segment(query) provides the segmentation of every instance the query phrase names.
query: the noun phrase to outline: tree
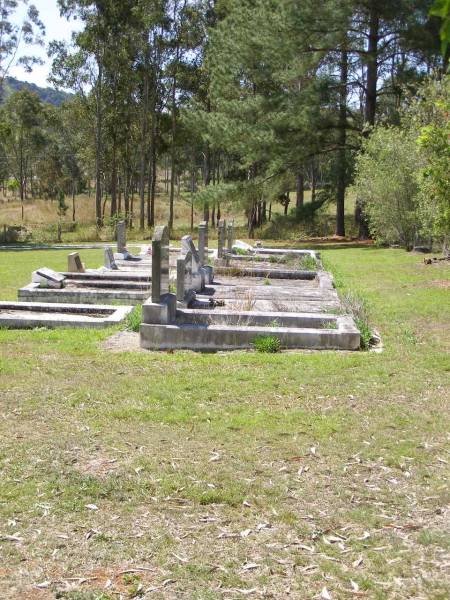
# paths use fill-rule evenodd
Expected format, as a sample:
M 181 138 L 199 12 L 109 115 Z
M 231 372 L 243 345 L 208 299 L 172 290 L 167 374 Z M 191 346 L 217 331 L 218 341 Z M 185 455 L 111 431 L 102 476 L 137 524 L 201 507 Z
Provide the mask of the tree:
M 2 109 L 0 135 L 2 144 L 6 154 L 9 167 L 18 183 L 22 209 L 22 221 L 24 217 L 24 204 L 27 178 L 31 164 L 45 144 L 45 133 L 43 128 L 44 118 L 42 103 L 37 95 L 24 89 L 10 96 Z
M 364 211 L 368 214 L 371 234 L 381 243 L 399 243 L 409 249 L 413 247 L 415 239 L 421 228 L 419 212 L 419 173 L 424 164 L 418 149 L 414 132 L 394 127 L 378 127 L 364 143 L 362 150 L 357 160 L 355 188 L 362 203 Z
M 0 0 L 0 97 L 1 95 L 4 81 L 13 65 L 20 65 L 24 67 L 27 72 L 31 71 L 34 64 L 42 64 L 41 60 L 34 56 L 21 54 L 21 45 L 40 45 L 44 44 L 42 38 L 45 33 L 45 29 L 43 24 L 39 18 L 39 14 L 36 8 L 33 4 L 29 5 L 26 16 L 20 25 L 13 23 L 12 20 L 20 4 L 28 4 L 28 0 Z

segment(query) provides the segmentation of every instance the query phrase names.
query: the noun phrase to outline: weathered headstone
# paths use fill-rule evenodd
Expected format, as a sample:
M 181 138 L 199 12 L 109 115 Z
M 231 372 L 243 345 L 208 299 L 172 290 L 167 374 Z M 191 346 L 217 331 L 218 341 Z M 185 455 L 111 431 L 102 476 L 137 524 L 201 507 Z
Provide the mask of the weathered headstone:
M 40 287 L 49 288 L 53 288 L 58 289 L 64 287 L 65 276 L 60 273 L 54 271 L 50 269 L 43 267 L 33 272 L 32 277 L 32 283 L 38 283 Z
M 177 259 L 177 301 L 184 302 L 189 299 L 193 292 L 192 276 L 193 260 L 192 254 L 189 250 L 188 253 Z
M 104 253 L 104 265 L 107 269 L 114 270 L 118 270 L 118 267 L 115 261 L 114 254 L 111 247 L 106 247 Z
M 223 258 L 224 252 L 225 241 L 226 233 L 226 221 L 224 220 L 219 220 L 218 225 L 218 258 Z
M 232 254 L 232 250 L 234 241 L 234 221 L 232 221 L 232 222 L 228 224 L 227 233 L 227 250 L 229 254 Z
M 117 252 L 119 253 L 123 253 L 126 248 L 126 222 L 124 221 L 120 221 L 117 225 Z
M 161 297 L 169 292 L 169 231 L 167 226 L 157 226 L 155 230 L 152 242 L 152 302 L 157 303 L 161 302 Z
M 82 263 L 79 255 L 78 252 L 73 252 L 68 255 L 68 272 L 75 273 L 84 273 L 85 269 L 83 263 Z
M 204 221 L 199 224 L 198 231 L 198 251 L 200 259 L 201 266 L 205 266 L 208 262 L 208 225 L 206 221 Z
M 205 276 L 204 272 L 202 272 L 199 254 L 192 240 L 191 236 L 187 235 L 182 238 L 181 243 L 181 253 L 186 256 L 190 253 L 192 257 L 192 289 L 199 291 L 204 287 L 205 280 Z

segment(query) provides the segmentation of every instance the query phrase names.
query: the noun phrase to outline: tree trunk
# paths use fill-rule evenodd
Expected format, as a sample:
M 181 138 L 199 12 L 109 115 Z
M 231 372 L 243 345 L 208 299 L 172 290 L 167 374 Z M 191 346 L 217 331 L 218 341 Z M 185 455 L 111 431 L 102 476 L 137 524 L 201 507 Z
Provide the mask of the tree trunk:
M 103 70 L 101 62 L 98 58 L 97 61 L 99 70 L 98 75 L 96 89 L 96 155 L 95 160 L 96 182 L 96 224 L 98 228 L 103 227 L 102 204 L 101 168 L 102 142 L 102 99 L 102 77 Z
M 367 78 L 366 85 L 367 89 L 365 107 L 365 123 L 370 126 L 374 126 L 375 122 L 377 98 L 378 62 L 379 23 L 379 15 L 377 5 L 377 0 L 372 0 L 370 7 L 367 63 Z
M 141 124 L 140 162 L 139 183 L 140 211 L 140 229 L 143 230 L 145 225 L 145 183 L 147 163 L 147 142 L 148 120 L 149 96 L 149 75 L 148 52 L 146 51 L 145 65 L 144 70 L 144 81 L 143 102 Z
M 304 176 L 302 172 L 301 171 L 297 173 L 296 184 L 296 208 L 298 209 L 304 206 Z
M 117 162 L 117 146 L 116 139 L 113 140 L 112 161 L 111 186 L 111 217 L 117 217 L 117 179 L 118 175 Z
M 338 141 L 339 146 L 337 159 L 338 165 L 338 175 L 336 201 L 337 202 L 336 217 L 336 228 L 335 232 L 337 236 L 345 237 L 345 200 L 347 171 L 346 158 L 347 112 L 347 97 L 348 75 L 348 55 L 345 41 L 341 52 L 340 77 L 339 110 Z
M 76 182 L 74 181 L 72 181 L 72 221 L 75 222 L 76 220 L 76 207 L 75 203 L 76 189 Z
M 172 89 L 172 116 L 171 139 L 171 171 L 170 184 L 169 207 L 169 215 L 168 224 L 170 232 L 173 228 L 174 216 L 174 198 L 175 192 L 176 160 L 176 146 L 175 142 L 176 128 L 176 90 L 177 80 L 176 75 L 174 75 Z M 177 49 L 177 61 L 178 59 L 178 47 Z

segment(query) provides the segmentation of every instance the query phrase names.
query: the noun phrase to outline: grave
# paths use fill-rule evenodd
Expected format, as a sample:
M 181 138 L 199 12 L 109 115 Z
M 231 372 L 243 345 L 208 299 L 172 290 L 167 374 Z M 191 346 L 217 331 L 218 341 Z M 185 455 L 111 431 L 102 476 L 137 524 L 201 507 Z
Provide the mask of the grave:
M 144 303 L 142 311 L 143 317 L 143 321 L 147 323 L 169 323 L 174 319 L 176 311 L 177 295 L 169 292 L 169 231 L 167 226 L 156 226 L 152 242 L 152 289 L 151 298 Z
M 32 283 L 38 288 L 43 288 L 60 289 L 64 287 L 65 281 L 65 276 L 52 270 L 45 267 L 42 267 L 32 273 Z
M 252 265 L 253 273 L 224 273 L 217 282 L 209 284 L 192 294 L 195 288 L 192 270 L 196 265 L 198 253 L 190 237 L 186 236 L 182 242 L 182 251 L 177 263 L 177 296 L 168 301 L 169 293 L 164 299 L 160 297 L 159 310 L 149 306 L 144 304 L 143 317 L 140 333 L 142 347 L 149 349 L 189 349 L 201 351 L 212 351 L 251 348 L 255 339 L 260 336 L 276 336 L 285 348 L 356 350 L 360 344 L 360 334 L 352 318 L 342 313 L 341 305 L 330 274 L 325 272 L 318 266 L 316 271 L 297 272 L 285 268 L 259 271 Z M 226 224 L 222 220 L 219 224 L 218 264 L 223 266 L 223 258 L 230 255 L 224 248 Z M 157 277 L 158 264 L 153 264 L 153 277 Z M 311 252 L 302 251 L 302 255 L 317 256 Z M 228 245 L 233 246 L 233 240 L 228 236 Z
M 151 279 L 149 274 L 144 272 L 102 271 L 90 271 L 83 273 L 60 273 L 56 274 L 61 287 L 50 287 L 42 288 L 41 281 L 35 281 L 18 290 L 18 297 L 20 301 L 53 303 L 88 304 L 105 304 L 112 302 L 130 305 L 136 305 L 145 301 L 151 295 Z M 40 269 L 35 273 L 46 273 L 47 269 Z M 38 277 L 33 275 L 34 280 Z M 57 285 L 56 281 L 51 284 Z
M 218 223 L 217 227 L 218 239 L 218 247 L 217 258 L 221 260 L 224 256 L 224 252 L 226 232 L 226 221 L 221 219 Z
M 29 302 L 6 302 L 0 301 L 0 327 L 15 329 L 27 329 L 40 327 L 53 328 L 59 327 L 70 328 L 103 328 L 118 324 L 123 321 L 133 308 L 132 306 L 120 306 L 73 304 L 60 305 L 51 303 Z
M 126 249 L 127 242 L 126 237 L 126 222 L 124 221 L 119 221 L 117 225 L 117 251 L 119 254 L 123 254 Z
M 104 253 L 104 264 L 105 268 L 112 270 L 118 270 L 118 266 L 115 260 L 113 252 L 111 247 L 106 247 Z
M 82 263 L 78 252 L 73 252 L 68 255 L 68 272 L 81 273 L 85 272 L 85 267 L 83 263 Z

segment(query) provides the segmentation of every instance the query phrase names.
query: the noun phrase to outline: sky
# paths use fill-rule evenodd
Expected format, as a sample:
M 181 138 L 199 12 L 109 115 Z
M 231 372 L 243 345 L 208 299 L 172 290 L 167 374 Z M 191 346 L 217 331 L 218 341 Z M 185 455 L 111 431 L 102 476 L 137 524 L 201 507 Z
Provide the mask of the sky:
M 8 74 L 20 80 L 31 82 L 43 87 L 49 87 L 50 85 L 47 80 L 52 62 L 47 58 L 47 47 L 50 41 L 55 40 L 70 40 L 72 31 L 79 29 L 81 25 L 73 21 L 68 22 L 65 18 L 60 17 L 57 0 L 30 0 L 29 4 L 34 4 L 39 12 L 41 21 L 44 23 L 46 30 L 45 43 L 44 47 L 35 46 L 25 47 L 22 48 L 22 53 L 28 54 L 29 53 L 38 56 L 46 63 L 42 66 L 38 65 L 34 66 L 32 73 L 26 73 L 23 68 L 14 66 Z M 20 7 L 17 11 L 14 21 L 20 23 L 26 11 L 26 7 Z

